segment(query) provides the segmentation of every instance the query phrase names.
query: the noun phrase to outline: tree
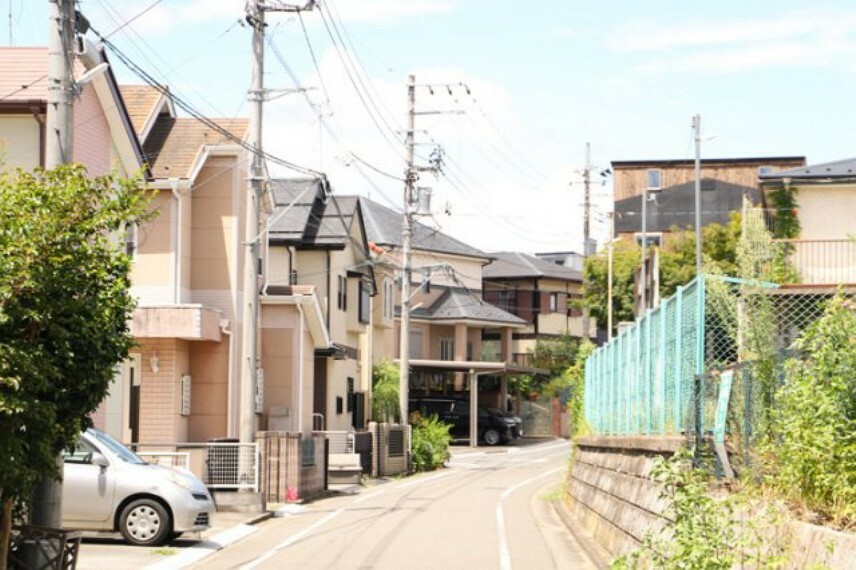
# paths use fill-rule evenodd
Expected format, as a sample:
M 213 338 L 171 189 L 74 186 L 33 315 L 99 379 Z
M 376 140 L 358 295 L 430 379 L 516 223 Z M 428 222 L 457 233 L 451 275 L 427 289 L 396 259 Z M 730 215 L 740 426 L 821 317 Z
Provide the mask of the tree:
M 46 473 L 59 478 L 55 459 L 58 453 L 72 445 L 79 433 L 91 424 L 88 416 L 106 396 L 116 366 L 125 359 L 134 341 L 127 328 L 134 304 L 128 290 L 130 263 L 120 244 L 124 226 L 146 220 L 147 193 L 141 191 L 142 179 L 107 176 L 90 179 L 82 166 L 74 165 L 30 173 L 18 171 L 0 176 L 0 457 L 4 458 L 0 476 L 0 497 L 6 513 L 30 496 L 37 481 Z M 0 530 L 0 545 L 8 544 L 8 528 Z
M 393 422 L 398 420 L 400 413 L 399 391 L 400 381 L 400 371 L 390 360 L 384 360 L 375 365 L 373 371 L 372 418 L 376 421 Z
M 683 230 L 673 227 L 659 252 L 660 278 L 660 297 L 666 298 L 672 295 L 678 287 L 691 281 L 696 275 L 695 233 L 691 230 Z M 641 253 L 639 246 L 630 240 L 620 240 L 614 244 L 613 255 L 613 322 L 634 321 L 633 293 L 634 287 L 634 272 L 640 264 Z M 703 255 L 707 265 L 724 274 L 733 275 L 736 271 L 736 250 L 741 231 L 741 215 L 733 212 L 727 225 L 713 223 L 703 228 Z M 585 259 L 584 274 L 586 284 L 583 301 L 589 309 L 591 315 L 600 323 L 607 323 L 608 258 L 606 251 Z

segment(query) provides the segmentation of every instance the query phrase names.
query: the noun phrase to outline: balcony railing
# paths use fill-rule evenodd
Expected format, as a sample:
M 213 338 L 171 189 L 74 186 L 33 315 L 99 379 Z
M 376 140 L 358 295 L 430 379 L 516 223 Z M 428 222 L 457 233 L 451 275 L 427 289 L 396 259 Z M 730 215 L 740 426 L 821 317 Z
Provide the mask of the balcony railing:
M 797 272 L 802 284 L 811 285 L 817 285 L 852 284 L 856 283 L 856 241 L 846 239 L 798 240 L 776 240 L 790 249 L 788 260 Z

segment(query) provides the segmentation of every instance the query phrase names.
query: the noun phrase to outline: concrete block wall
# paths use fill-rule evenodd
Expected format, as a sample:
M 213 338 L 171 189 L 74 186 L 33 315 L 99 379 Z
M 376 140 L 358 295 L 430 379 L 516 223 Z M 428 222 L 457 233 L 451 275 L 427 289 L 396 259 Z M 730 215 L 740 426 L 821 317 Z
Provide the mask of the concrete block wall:
M 579 522 L 611 556 L 617 556 L 636 550 L 647 532 L 658 532 L 668 520 L 663 514 L 667 506 L 660 496 L 662 487 L 649 478 L 656 456 L 672 456 L 686 441 L 679 437 L 580 437 L 575 440 L 574 458 L 568 481 L 568 506 Z M 775 528 L 769 539 L 780 543 L 787 551 L 791 559 L 787 568 L 805 568 L 815 563 L 831 568 L 854 568 L 856 557 L 856 534 L 840 531 L 796 521 L 789 521 Z
M 636 550 L 647 532 L 660 530 L 667 521 L 662 514 L 666 506 L 660 498 L 661 486 L 650 479 L 650 472 L 656 457 L 673 455 L 685 442 L 684 438 L 651 437 L 623 438 L 619 437 L 580 437 L 575 440 L 574 459 L 568 482 L 569 506 L 577 518 L 604 548 L 613 556 Z

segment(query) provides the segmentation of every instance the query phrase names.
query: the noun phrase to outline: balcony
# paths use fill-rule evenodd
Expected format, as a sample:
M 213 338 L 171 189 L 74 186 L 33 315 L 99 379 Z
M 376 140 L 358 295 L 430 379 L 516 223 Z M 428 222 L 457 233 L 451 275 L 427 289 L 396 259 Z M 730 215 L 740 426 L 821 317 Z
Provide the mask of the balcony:
M 847 239 L 798 240 L 775 240 L 779 243 L 790 245 L 788 260 L 797 272 L 801 284 L 808 285 L 823 285 L 856 284 L 856 241 Z

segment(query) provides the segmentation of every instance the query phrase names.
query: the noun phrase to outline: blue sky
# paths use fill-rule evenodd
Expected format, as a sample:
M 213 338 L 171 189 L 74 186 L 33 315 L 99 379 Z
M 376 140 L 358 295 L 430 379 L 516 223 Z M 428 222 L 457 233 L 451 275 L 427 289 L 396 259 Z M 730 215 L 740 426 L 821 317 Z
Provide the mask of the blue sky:
M 465 83 L 471 91 L 418 88 L 418 110 L 443 113 L 417 116 L 418 155 L 426 157 L 434 144 L 441 144 L 447 157 L 447 172 L 437 179 L 425 173 L 419 184 L 433 187 L 435 217 L 422 220 L 486 251 L 514 250 L 526 252 L 580 250 L 582 233 L 582 176 L 587 141 L 591 143 L 593 165 L 606 168 L 612 160 L 693 158 L 691 116 L 701 113 L 705 157 L 805 156 L 810 164 L 853 157 L 850 143 L 856 124 L 852 102 L 856 89 L 856 6 L 844 1 L 774 2 L 721 0 L 717 2 L 548 0 L 529 4 L 500 0 L 328 0 L 302 18 L 318 64 L 316 69 L 299 19 L 289 14 L 269 14 L 266 84 L 273 89 L 296 86 L 275 52 L 279 52 L 307 93 L 286 95 L 267 105 L 264 143 L 270 151 L 288 160 L 327 172 L 337 192 L 367 194 L 381 203 L 401 209 L 402 183 L 359 162 L 396 176 L 402 174 L 407 74 L 415 74 L 418 83 Z M 237 24 L 243 17 L 244 0 L 164 0 L 109 38 L 131 58 L 209 116 L 246 116 L 250 63 L 250 30 Z M 0 43 L 9 44 L 9 14 L 14 45 L 45 44 L 48 1 L 0 0 Z M 80 6 L 98 32 L 108 34 L 156 0 L 85 0 Z M 604 238 L 612 186 L 594 185 L 596 236 Z M 371 119 L 341 60 L 355 62 L 350 73 L 374 115 Z M 336 50 L 324 23 L 337 25 L 342 42 Z M 116 64 L 120 82 L 142 82 Z M 294 174 L 271 168 L 278 175 Z

